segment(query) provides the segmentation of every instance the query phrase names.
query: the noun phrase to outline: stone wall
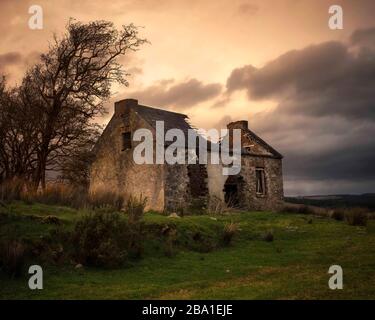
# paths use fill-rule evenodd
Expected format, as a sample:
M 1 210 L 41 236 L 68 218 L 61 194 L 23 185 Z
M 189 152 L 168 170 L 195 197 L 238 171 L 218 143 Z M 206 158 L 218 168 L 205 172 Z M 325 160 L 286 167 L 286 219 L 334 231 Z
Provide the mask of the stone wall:
M 120 112 L 121 109 L 118 109 L 103 133 L 96 147 L 96 159 L 91 167 L 90 182 L 90 187 L 89 191 L 93 193 L 100 192 L 112 192 L 124 195 L 126 198 L 130 195 L 137 197 L 143 196 L 147 198 L 147 209 L 151 209 L 160 211 L 164 210 L 164 164 L 147 164 L 139 165 L 133 162 L 133 149 L 122 150 L 122 133 L 126 131 L 133 131 L 138 128 L 151 128 L 148 123 L 145 123 L 134 111 L 126 114 Z
M 252 156 L 242 156 L 242 166 L 240 175 L 242 176 L 245 182 L 243 191 L 244 197 L 244 205 L 248 208 L 254 210 L 270 210 L 274 211 L 279 209 L 282 204 L 283 198 L 283 190 L 282 167 L 282 160 L 273 158 Z M 264 195 L 258 195 L 256 192 L 256 168 L 264 168 L 265 178 L 265 183 L 266 191 Z
M 186 208 L 189 204 L 190 199 L 189 192 L 189 181 L 187 165 L 181 164 L 167 165 L 166 163 L 165 167 L 165 190 L 164 194 L 165 198 L 164 202 L 166 211 L 177 212 Z
M 96 159 L 91 167 L 90 192 L 112 192 L 121 194 L 126 197 L 132 195 L 137 197 L 142 196 L 147 198 L 147 209 L 162 211 L 166 210 L 177 212 L 183 208 L 187 208 L 196 198 L 215 197 L 225 201 L 224 187 L 229 176 L 224 176 L 222 172 L 223 167 L 219 164 L 195 165 L 187 165 L 149 164 L 139 165 L 134 163 L 133 154 L 135 144 L 133 140 L 131 149 L 123 150 L 122 137 L 123 132 L 133 132 L 139 128 L 145 128 L 154 131 L 151 125 L 142 118 L 131 108 L 127 108 L 123 101 L 115 104 L 115 113 L 102 135 L 96 147 Z M 276 210 L 282 205 L 283 195 L 282 160 L 276 157 L 270 156 L 268 151 L 256 141 L 245 135 L 247 123 L 243 121 L 231 125 L 244 130 L 243 141 L 252 151 L 260 154 L 256 155 L 242 154 L 242 168 L 237 181 L 241 181 L 240 198 L 240 205 L 249 210 Z M 266 190 L 265 194 L 256 194 L 256 168 L 264 168 Z M 130 100 L 125 103 L 136 103 L 136 100 Z
M 241 206 L 249 210 L 269 210 L 273 211 L 277 210 L 282 206 L 283 198 L 282 160 L 268 157 L 244 155 L 243 154 L 241 164 L 241 171 L 239 174 L 243 179 L 244 182 L 241 186 L 242 190 L 240 190 L 241 198 Z M 224 187 L 228 177 L 222 174 L 222 165 L 207 164 L 208 180 L 207 182 L 210 196 L 219 198 L 223 201 L 225 200 Z M 263 196 L 256 193 L 256 168 L 264 168 L 266 192 Z
M 214 164 L 208 163 L 207 166 L 207 173 L 208 177 L 207 180 L 207 184 L 210 198 L 211 197 L 217 198 L 223 201 L 225 200 L 224 195 L 224 186 L 225 182 L 228 177 L 223 175 L 222 171 L 223 167 L 221 164 Z

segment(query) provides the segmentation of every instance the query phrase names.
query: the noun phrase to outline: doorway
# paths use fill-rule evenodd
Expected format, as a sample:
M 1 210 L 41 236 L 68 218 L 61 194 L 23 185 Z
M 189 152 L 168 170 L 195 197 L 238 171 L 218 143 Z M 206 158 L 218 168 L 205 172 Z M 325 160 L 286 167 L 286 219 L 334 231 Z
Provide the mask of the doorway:
M 228 207 L 237 208 L 241 207 L 241 206 L 243 202 L 242 196 L 243 198 L 243 186 L 244 182 L 243 177 L 239 175 L 234 175 L 236 176 L 229 176 L 226 181 L 224 185 L 224 189 L 225 203 L 226 203 Z

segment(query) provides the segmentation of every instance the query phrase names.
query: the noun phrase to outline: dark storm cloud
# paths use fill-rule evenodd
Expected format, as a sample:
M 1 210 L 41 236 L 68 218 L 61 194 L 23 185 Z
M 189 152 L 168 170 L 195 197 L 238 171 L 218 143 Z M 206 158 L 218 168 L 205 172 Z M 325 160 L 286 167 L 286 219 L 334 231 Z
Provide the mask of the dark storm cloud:
M 20 53 L 16 52 L 7 52 L 9 53 L 1 54 L 0 55 L 0 70 L 7 66 L 17 64 L 21 62 L 22 61 L 22 57 Z
M 355 31 L 350 38 L 351 44 L 355 45 L 359 45 L 367 47 L 368 46 L 375 46 L 375 27 L 367 29 L 360 29 Z
M 253 130 L 259 134 L 285 156 L 284 162 L 285 186 L 286 194 L 303 194 L 307 192 L 296 188 L 296 183 L 304 181 L 306 187 L 311 188 L 312 183 L 316 184 L 316 188 L 308 192 L 315 194 L 349 192 L 355 193 L 360 192 L 375 192 L 375 170 L 374 166 L 375 160 L 375 127 L 374 122 L 363 119 L 352 120 L 333 116 L 316 117 L 296 114 L 279 112 L 275 110 L 274 112 L 259 114 L 254 118 L 254 122 L 250 121 Z M 353 188 L 348 188 L 351 183 Z M 368 189 L 371 184 L 372 188 Z
M 370 118 L 375 119 L 375 110 L 374 106 L 375 98 L 375 54 L 361 48 L 359 52 L 351 52 L 344 44 L 337 42 L 328 42 L 296 51 L 291 51 L 268 63 L 262 68 L 258 69 L 251 66 L 247 66 L 234 70 L 227 81 L 227 91 L 246 89 L 250 99 L 257 100 L 273 98 L 281 100 L 280 112 L 299 113 L 316 116 L 336 115 L 349 118 Z
M 336 42 L 328 42 L 288 52 L 260 68 L 256 68 L 250 65 L 233 70 L 227 81 L 227 93 L 245 89 L 250 100 L 260 100 L 273 99 L 279 103 L 274 111 L 258 115 L 253 127 L 285 155 L 285 172 L 287 181 L 334 181 L 337 193 L 341 181 L 347 188 L 348 182 L 353 182 L 352 192 L 363 192 L 363 186 L 375 186 L 375 138 L 375 55 L 375 51 L 371 49 L 374 43 L 375 28 L 355 31 L 347 44 Z M 289 190 L 293 190 L 292 183 Z
M 164 107 L 167 106 L 177 109 L 185 109 L 193 106 L 199 103 L 213 98 L 219 95 L 222 89 L 221 85 L 217 83 L 205 84 L 196 79 L 192 79 L 179 83 L 175 83 L 172 80 L 160 81 L 153 85 L 148 87 L 143 90 L 132 92 L 129 94 L 134 98 L 138 99 L 141 103 Z
M 315 91 L 325 86 L 325 82 L 334 80 L 339 75 L 342 68 L 348 61 L 347 49 L 343 44 L 335 42 L 330 42 L 322 44 L 308 47 L 302 50 L 290 51 L 274 60 L 268 63 L 262 68 L 258 69 L 250 65 L 233 71 L 227 82 L 228 91 L 244 88 L 248 90 L 249 97 L 253 99 L 260 99 L 272 96 L 280 96 L 286 93 L 290 89 L 294 88 L 298 92 L 307 91 Z

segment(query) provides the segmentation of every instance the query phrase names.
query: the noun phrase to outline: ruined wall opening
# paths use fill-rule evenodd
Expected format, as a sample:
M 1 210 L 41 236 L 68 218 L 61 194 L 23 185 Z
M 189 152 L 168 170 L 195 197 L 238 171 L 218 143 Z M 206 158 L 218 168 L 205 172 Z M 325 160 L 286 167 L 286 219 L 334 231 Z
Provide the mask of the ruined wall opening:
M 132 148 L 132 145 L 131 132 L 123 132 L 122 135 L 122 149 L 120 150 L 124 151 Z
M 207 172 L 205 165 L 197 164 L 191 164 L 187 166 L 188 172 L 189 182 L 190 194 L 192 198 L 196 198 L 208 196 L 207 177 L 208 177 Z
M 243 198 L 243 191 L 244 181 L 243 177 L 239 175 L 234 175 L 236 176 L 229 176 L 226 181 L 224 185 L 224 189 L 225 203 L 230 207 L 234 208 L 238 208 L 242 206 L 243 201 L 242 196 Z
M 205 165 L 199 164 L 191 164 L 187 166 L 189 182 L 189 186 L 188 187 L 191 201 L 190 205 L 194 207 L 205 207 L 206 205 L 208 193 L 207 179 L 208 179 L 207 169 Z

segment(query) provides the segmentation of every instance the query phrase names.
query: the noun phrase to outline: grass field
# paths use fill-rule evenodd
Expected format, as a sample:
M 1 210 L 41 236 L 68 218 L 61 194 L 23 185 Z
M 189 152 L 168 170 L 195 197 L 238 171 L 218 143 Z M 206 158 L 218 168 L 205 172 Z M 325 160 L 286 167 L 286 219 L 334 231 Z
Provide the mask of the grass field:
M 206 236 L 208 240 L 218 235 L 228 221 L 238 223 L 239 230 L 230 246 L 217 248 L 205 254 L 182 246 L 174 256 L 168 257 L 164 254 L 159 240 L 150 238 L 146 241 L 143 257 L 120 269 L 104 269 L 85 267 L 76 269 L 74 262 L 58 265 L 50 263 L 42 264 L 44 272 L 44 290 L 33 290 L 28 289 L 28 276 L 12 279 L 0 272 L 0 299 L 201 299 L 375 299 L 375 221 L 371 219 L 366 227 L 355 227 L 331 219 L 291 213 L 247 212 L 215 217 L 205 216 L 187 216 L 183 218 L 171 218 L 154 213 L 145 214 L 145 224 L 150 227 L 174 224 L 182 240 L 190 234 L 198 231 Z M 0 219 L 0 241 L 4 241 L 8 238 L 16 238 L 30 241 L 50 235 L 57 228 L 72 230 L 75 222 L 84 213 L 71 208 L 16 202 L 9 205 L 6 216 Z M 328 268 L 335 264 L 341 265 L 344 272 L 344 290 L 329 290 L 328 285 Z M 59 217 L 63 222 L 61 227 L 43 223 L 37 219 L 31 219 L 29 215 L 40 216 L 53 215 Z M 274 234 L 274 241 L 268 242 L 263 239 L 263 234 L 270 231 Z M 29 263 L 40 263 L 40 261 L 29 261 Z

